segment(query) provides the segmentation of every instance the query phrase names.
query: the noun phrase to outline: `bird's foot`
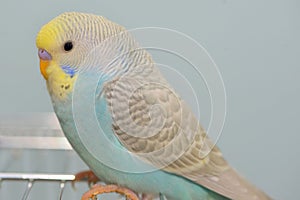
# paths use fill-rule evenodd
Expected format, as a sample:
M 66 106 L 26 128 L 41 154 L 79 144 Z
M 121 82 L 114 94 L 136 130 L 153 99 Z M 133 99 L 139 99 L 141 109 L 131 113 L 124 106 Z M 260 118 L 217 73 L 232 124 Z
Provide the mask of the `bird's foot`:
M 87 181 L 90 187 L 91 186 L 95 184 L 101 180 L 90 170 L 86 170 L 88 171 L 83 171 L 76 174 L 75 173 L 75 178 L 72 182 L 73 189 L 75 184 L 75 183 L 79 181 Z
M 97 195 L 105 193 L 110 193 L 115 192 L 123 195 L 127 198 L 125 199 L 135 200 L 139 200 L 138 195 L 134 192 L 129 189 L 115 185 L 105 185 L 95 184 L 91 189 L 82 196 L 81 200 L 84 200 L 97 199 Z

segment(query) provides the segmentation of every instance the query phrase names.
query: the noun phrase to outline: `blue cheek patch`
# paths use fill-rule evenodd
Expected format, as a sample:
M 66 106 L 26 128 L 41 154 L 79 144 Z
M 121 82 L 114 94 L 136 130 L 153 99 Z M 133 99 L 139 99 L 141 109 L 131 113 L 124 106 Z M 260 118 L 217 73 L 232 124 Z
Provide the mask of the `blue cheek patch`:
M 71 78 L 74 76 L 76 72 L 75 69 L 69 66 L 61 66 L 62 70 L 67 74 L 71 76 Z

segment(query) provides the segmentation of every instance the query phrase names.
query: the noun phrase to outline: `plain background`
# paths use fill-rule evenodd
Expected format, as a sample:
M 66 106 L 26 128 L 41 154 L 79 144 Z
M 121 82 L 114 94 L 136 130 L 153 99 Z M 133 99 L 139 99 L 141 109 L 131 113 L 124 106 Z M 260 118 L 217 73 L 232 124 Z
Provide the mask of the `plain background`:
M 33 112 L 52 112 L 51 103 L 46 90 L 45 83 L 39 71 L 37 52 L 35 45 L 35 37 L 41 26 L 60 13 L 67 11 L 80 11 L 102 15 L 128 28 L 151 26 L 165 27 L 186 33 L 203 45 L 214 59 L 220 70 L 225 83 L 227 94 L 227 114 L 226 123 L 221 137 L 218 143 L 229 162 L 252 182 L 276 199 L 297 199 L 300 186 L 298 171 L 300 167 L 300 136 L 299 120 L 300 108 L 300 63 L 299 59 L 300 33 L 300 1 L 292 0 L 236 1 L 232 0 L 170 1 L 140 1 L 136 0 L 120 1 L 113 0 L 107 1 L 36 1 L 32 0 L 24 1 L 11 0 L 1 2 L 0 23 L 0 51 L 1 55 L 0 64 L 0 113 Z M 32 171 L 46 171 L 35 166 L 41 163 L 40 168 L 46 165 L 47 169 L 59 164 L 48 160 L 54 159 L 55 155 L 49 154 L 45 156 L 42 152 L 40 160 L 25 159 L 14 170 L 26 168 L 28 172 L 34 161 Z M 85 167 L 80 161 L 75 161 L 71 168 L 66 167 L 56 171 L 73 173 Z M 5 159 L 0 159 L 1 170 L 10 171 L 3 163 Z M 1 150 L 1 158 L 7 157 L 8 152 Z M 71 158 L 77 160 L 76 155 L 71 153 Z M 25 158 L 31 154 L 24 152 Z M 67 161 L 62 157 L 61 162 Z

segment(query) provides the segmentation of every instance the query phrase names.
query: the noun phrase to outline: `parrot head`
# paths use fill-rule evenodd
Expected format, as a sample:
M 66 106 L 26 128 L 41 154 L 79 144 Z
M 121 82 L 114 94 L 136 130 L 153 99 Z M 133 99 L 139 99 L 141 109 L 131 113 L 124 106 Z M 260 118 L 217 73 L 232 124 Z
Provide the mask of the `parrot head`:
M 47 80 L 52 77 L 57 76 L 63 77 L 68 76 L 72 78 L 80 68 L 80 64 L 91 50 L 109 36 L 121 32 L 124 28 L 102 17 L 91 14 L 72 12 L 68 13 L 64 13 L 55 18 L 41 28 L 36 39 L 36 43 L 38 50 L 38 54 L 40 61 L 40 70 L 43 77 Z

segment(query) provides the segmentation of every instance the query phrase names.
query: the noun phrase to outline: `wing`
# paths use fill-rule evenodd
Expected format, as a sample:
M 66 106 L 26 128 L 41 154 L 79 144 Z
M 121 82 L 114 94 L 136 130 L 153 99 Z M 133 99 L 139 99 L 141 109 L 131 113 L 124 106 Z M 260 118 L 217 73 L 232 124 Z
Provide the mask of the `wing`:
M 130 151 L 135 153 L 142 159 L 163 170 L 186 178 L 192 181 L 231 199 L 243 200 L 260 199 L 270 199 L 268 196 L 249 183 L 227 164 L 220 151 L 210 140 L 194 115 L 185 103 L 166 82 L 156 68 L 147 68 L 148 72 L 142 76 L 133 75 L 123 76 L 105 84 L 104 91 L 110 110 L 113 120 L 113 130 L 122 144 Z

